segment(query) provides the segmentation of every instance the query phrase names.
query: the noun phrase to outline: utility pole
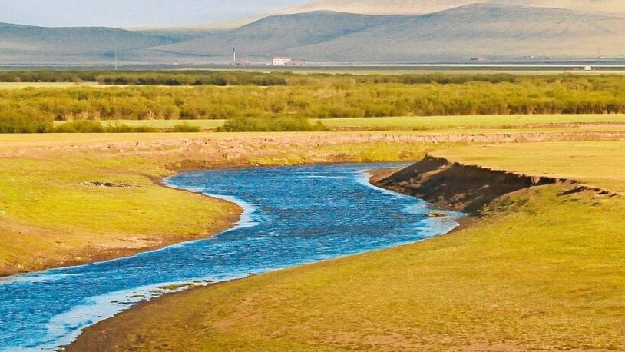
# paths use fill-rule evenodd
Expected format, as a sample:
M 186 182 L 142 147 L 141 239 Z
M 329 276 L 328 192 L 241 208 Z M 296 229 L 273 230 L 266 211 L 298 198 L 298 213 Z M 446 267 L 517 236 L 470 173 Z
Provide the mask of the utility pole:
M 118 69 L 118 59 L 117 54 L 118 46 L 116 43 L 114 51 L 114 68 L 116 72 Z

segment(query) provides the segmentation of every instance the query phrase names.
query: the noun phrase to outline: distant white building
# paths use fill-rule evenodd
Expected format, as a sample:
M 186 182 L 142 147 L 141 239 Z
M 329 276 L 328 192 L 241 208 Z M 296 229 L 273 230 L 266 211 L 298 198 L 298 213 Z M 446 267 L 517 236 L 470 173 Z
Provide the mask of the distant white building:
M 275 66 L 285 66 L 291 62 L 292 60 L 291 58 L 283 57 L 274 57 L 272 60 L 272 65 Z

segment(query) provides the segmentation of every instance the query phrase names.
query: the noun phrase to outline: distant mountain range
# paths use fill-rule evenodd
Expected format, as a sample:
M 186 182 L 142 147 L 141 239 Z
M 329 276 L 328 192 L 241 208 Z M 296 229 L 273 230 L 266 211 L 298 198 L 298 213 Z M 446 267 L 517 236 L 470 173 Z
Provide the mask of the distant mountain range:
M 287 8 L 277 12 L 274 14 L 289 14 L 318 11 L 345 12 L 363 14 L 390 15 L 426 14 L 478 3 L 486 4 L 526 6 L 546 8 L 555 8 L 566 9 L 589 14 L 607 14 L 625 16 L 625 7 L 622 0 L 481 0 L 477 1 L 473 0 L 387 0 L 383 1 L 375 0 L 323 0 Z
M 0 24 L 0 64 L 112 64 L 115 59 L 122 64 L 161 64 L 184 63 L 192 64 L 227 63 L 232 61 L 232 49 L 236 47 L 239 58 L 258 64 L 269 62 L 272 56 L 287 56 L 310 62 L 379 63 L 397 63 L 465 61 L 475 58 L 507 60 L 526 57 L 587 58 L 600 56 L 625 58 L 625 9 L 618 11 L 614 0 L 565 0 L 549 2 L 570 5 L 562 8 L 481 3 L 445 8 L 470 1 L 457 0 L 439 1 L 430 0 L 416 1 L 394 0 L 375 7 L 372 0 L 361 1 L 344 0 L 340 1 L 323 1 L 302 7 L 298 11 L 324 9 L 349 10 L 353 13 L 318 11 L 268 16 L 237 28 L 225 30 L 193 29 L 163 29 L 147 31 L 132 31 L 108 28 L 49 28 Z M 405 12 L 443 10 L 421 14 L 398 14 L 403 3 Z M 588 11 L 576 10 L 583 3 L 589 4 Z M 520 1 L 500 0 L 498 2 L 515 3 Z M 388 13 L 381 16 L 370 13 Z

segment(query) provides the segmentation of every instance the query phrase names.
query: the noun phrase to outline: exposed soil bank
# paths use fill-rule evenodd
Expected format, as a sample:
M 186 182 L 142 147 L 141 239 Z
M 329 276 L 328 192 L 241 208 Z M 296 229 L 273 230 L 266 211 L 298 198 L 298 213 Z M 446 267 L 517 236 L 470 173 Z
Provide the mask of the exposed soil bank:
M 466 212 L 472 215 L 479 215 L 485 206 L 501 196 L 530 187 L 557 183 L 575 185 L 570 190 L 566 191 L 563 195 L 591 190 L 601 195 L 617 196 L 617 194 L 608 190 L 579 184 L 578 181 L 569 179 L 527 175 L 486 168 L 475 165 L 465 165 L 442 158 L 427 156 L 424 159 L 406 168 L 393 172 L 378 173 L 371 178 L 371 182 L 377 186 L 422 199 L 442 208 Z
M 499 197 L 509 193 L 534 186 L 557 183 L 574 182 L 563 179 L 523 175 L 502 171 L 496 171 L 476 166 L 453 163 L 443 158 L 428 157 L 406 168 L 391 174 L 372 178 L 372 183 L 381 187 L 420 198 L 442 208 L 464 211 L 472 215 L 477 215 L 483 207 Z

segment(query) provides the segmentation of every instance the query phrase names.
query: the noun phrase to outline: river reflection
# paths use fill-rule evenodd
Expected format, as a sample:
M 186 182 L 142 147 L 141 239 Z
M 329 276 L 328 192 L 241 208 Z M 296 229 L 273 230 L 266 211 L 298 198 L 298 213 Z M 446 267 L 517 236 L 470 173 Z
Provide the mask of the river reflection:
M 238 226 L 210 239 L 181 244 L 119 260 L 12 277 L 0 282 L 0 351 L 31 351 L 52 350 L 57 346 L 71 342 L 83 328 L 126 309 L 136 302 L 154 297 L 170 290 L 185 288 L 184 284 L 204 285 L 211 282 L 228 280 L 302 264 L 380 249 L 421 240 L 448 232 L 456 226 L 456 219 L 462 214 L 450 212 L 443 218 L 429 218 L 426 203 L 414 198 L 369 186 L 367 170 L 392 166 L 379 164 L 369 165 L 357 164 L 221 170 L 180 174 L 165 181 L 171 186 L 201 192 L 237 202 L 245 211 Z

